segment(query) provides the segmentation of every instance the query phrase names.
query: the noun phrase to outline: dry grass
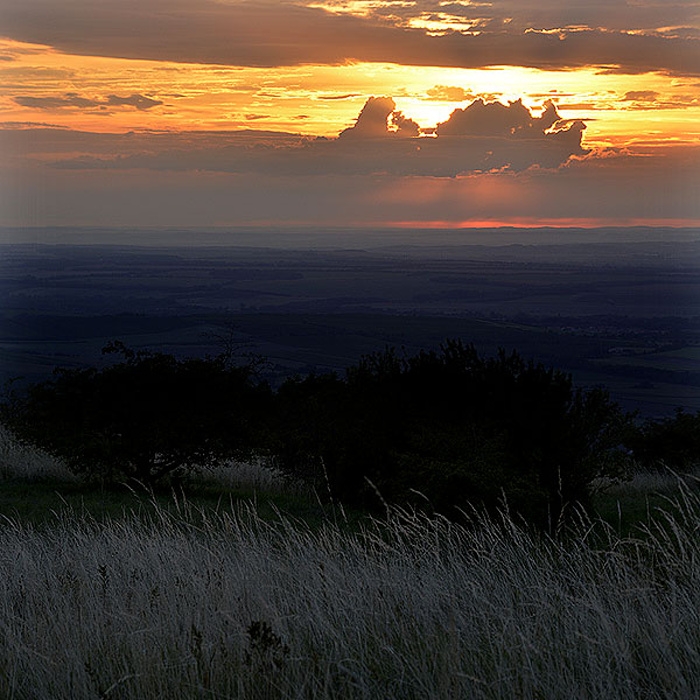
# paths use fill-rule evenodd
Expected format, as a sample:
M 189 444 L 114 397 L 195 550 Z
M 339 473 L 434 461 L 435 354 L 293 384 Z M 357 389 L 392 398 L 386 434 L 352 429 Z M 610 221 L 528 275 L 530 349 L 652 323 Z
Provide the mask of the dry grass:
M 156 506 L 129 517 L 98 519 L 67 510 L 37 528 L 18 520 L 0 519 L 0 697 L 16 700 L 203 698 L 323 698 L 404 699 L 457 698 L 630 698 L 700 698 L 700 499 L 688 484 L 677 481 L 675 492 L 634 537 L 620 537 L 610 528 L 585 521 L 555 541 L 525 530 L 505 518 L 498 522 L 474 516 L 465 526 L 396 509 L 356 530 L 331 523 L 313 528 L 287 517 L 262 518 L 252 504 L 231 504 L 216 511 L 198 511 L 182 500 L 168 510 Z M 11 474 L 60 474 L 60 466 L 0 434 L 2 469 Z M 257 470 L 247 475 L 261 487 L 284 488 L 278 478 Z M 210 478 L 243 478 L 226 472 Z
M 646 495 L 654 493 L 665 494 L 677 494 L 679 489 L 679 482 L 691 488 L 700 484 L 700 468 L 698 467 L 691 471 L 679 474 L 661 465 L 658 469 L 648 470 L 638 469 L 627 479 L 620 481 L 614 481 L 606 479 L 598 479 L 594 485 L 594 490 L 615 496 Z
M 72 481 L 76 479 L 60 460 L 52 457 L 32 446 L 23 443 L 16 439 L 12 433 L 0 423 L 0 479 L 16 478 L 29 479 L 59 479 Z
M 604 548 L 583 525 L 566 543 L 542 539 L 507 522 L 475 521 L 470 528 L 399 511 L 353 535 L 331 524 L 316 532 L 282 517 L 275 522 L 262 521 L 251 508 L 223 511 L 203 522 L 183 503 L 177 516 L 158 511 L 154 517 L 98 523 L 64 513 L 51 528 L 36 530 L 6 521 L 0 531 L 0 696 L 8 698 L 459 698 L 688 698 L 700 696 L 700 555 L 696 532 L 700 518 L 700 502 L 690 493 L 650 525 L 643 540 L 619 540 L 610 534 Z

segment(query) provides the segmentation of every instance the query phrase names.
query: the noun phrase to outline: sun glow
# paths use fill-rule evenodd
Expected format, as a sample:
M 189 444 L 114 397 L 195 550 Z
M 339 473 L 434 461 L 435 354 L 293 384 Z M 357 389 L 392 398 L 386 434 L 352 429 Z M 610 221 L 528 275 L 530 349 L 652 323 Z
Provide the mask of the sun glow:
M 540 229 L 544 228 L 561 229 L 596 229 L 601 227 L 632 228 L 643 226 L 658 226 L 668 228 L 697 228 L 700 224 L 699 219 L 674 218 L 653 219 L 637 217 L 619 218 L 588 217 L 551 218 L 541 217 L 506 217 L 486 219 L 452 220 L 433 220 L 429 221 L 415 220 L 400 220 L 382 223 L 387 227 L 411 230 L 420 229 L 440 230 L 505 228 L 528 229 Z
M 641 141 L 700 142 L 700 84 L 690 79 L 678 79 L 659 73 L 620 75 L 593 67 L 574 71 L 549 71 L 507 66 L 481 70 L 365 63 L 338 65 L 310 65 L 265 69 L 92 57 L 64 54 L 42 45 L 1 41 L 0 50 L 8 58 L 0 69 L 0 119 L 6 124 L 46 124 L 73 129 L 102 132 L 260 129 L 333 137 L 352 124 L 369 96 L 393 96 L 398 109 L 428 132 L 458 108 L 464 108 L 475 99 L 506 102 L 519 99 L 536 113 L 551 99 L 563 118 L 586 120 L 585 140 L 588 145 L 620 146 Z

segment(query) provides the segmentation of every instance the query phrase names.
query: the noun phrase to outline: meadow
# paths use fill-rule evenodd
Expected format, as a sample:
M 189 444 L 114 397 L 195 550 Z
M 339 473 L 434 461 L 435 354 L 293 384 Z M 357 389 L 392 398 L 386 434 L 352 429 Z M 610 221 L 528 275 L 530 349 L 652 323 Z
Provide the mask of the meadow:
M 314 507 L 314 494 L 292 489 L 273 474 L 249 466 L 200 476 L 201 483 L 218 486 L 220 497 L 211 501 L 195 488 L 192 496 L 101 495 L 106 509 L 84 492 L 72 501 L 60 495 L 78 487 L 60 464 L 0 433 L 0 454 L 3 500 L 0 529 L 0 697 L 8 698 L 500 698 L 690 698 L 700 696 L 700 502 L 696 479 L 641 475 L 626 484 L 600 484 L 598 501 L 607 518 L 580 517 L 550 538 L 508 518 L 490 519 L 468 512 L 460 524 L 390 507 L 382 517 L 355 518 L 338 507 Z M 44 513 L 23 512 L 21 501 L 55 492 L 55 502 L 44 501 Z M 630 506 L 637 505 L 636 523 L 621 523 Z

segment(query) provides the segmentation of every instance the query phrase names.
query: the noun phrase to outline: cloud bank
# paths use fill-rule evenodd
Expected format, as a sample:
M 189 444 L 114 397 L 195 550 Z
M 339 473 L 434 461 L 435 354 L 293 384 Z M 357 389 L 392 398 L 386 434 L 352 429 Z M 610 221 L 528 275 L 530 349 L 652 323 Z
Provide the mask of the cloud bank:
M 123 0 L 97 3 L 92 0 L 4 0 L 0 21 L 3 35 L 20 41 L 46 44 L 67 52 L 86 55 L 232 65 L 268 67 L 309 63 L 341 64 L 349 60 L 473 68 L 507 64 L 550 69 L 598 65 L 632 73 L 660 70 L 678 74 L 700 75 L 700 14 L 697 3 L 641 0 L 632 4 L 620 0 L 561 3 L 548 0 L 493 0 L 487 3 L 443 2 L 428 0 L 399 4 L 377 2 L 364 5 L 364 11 L 354 11 L 348 3 L 328 2 L 322 7 L 283 0 L 223 2 L 219 0 Z M 430 32 L 431 21 L 447 28 Z M 450 17 L 461 30 L 450 29 Z
M 56 225 L 201 227 L 218 225 L 237 226 L 350 226 L 373 227 L 402 224 L 418 226 L 483 224 L 592 225 L 700 225 L 700 153 L 697 147 L 670 154 L 614 155 L 608 158 L 585 157 L 557 170 L 534 168 L 522 172 L 502 171 L 458 176 L 452 178 L 419 176 L 326 174 L 322 176 L 263 172 L 243 173 L 172 170 L 65 170 L 49 172 L 30 169 L 10 170 L 7 159 L 0 164 L 0 223 L 7 226 Z M 0 147 L 5 151 L 4 134 L 0 133 Z
M 152 136 L 147 143 L 126 136 L 104 135 L 102 141 L 113 140 L 112 155 L 107 157 L 88 154 L 79 157 L 53 160 L 53 168 L 79 170 L 134 169 L 239 173 L 273 173 L 286 176 L 388 174 L 402 176 L 454 177 L 464 173 L 500 170 L 522 171 L 532 167 L 559 168 L 573 156 L 583 156 L 588 152 L 581 144 L 585 123 L 561 121 L 553 102 L 547 102 L 540 117 L 535 117 L 519 100 L 506 105 L 476 99 L 468 108 L 455 110 L 448 120 L 438 125 L 435 136 L 420 136 L 420 126 L 397 110 L 391 97 L 373 97 L 368 99 L 352 127 L 341 132 L 337 139 L 301 137 L 290 134 L 268 134 L 252 131 L 215 136 L 193 142 L 190 134 Z

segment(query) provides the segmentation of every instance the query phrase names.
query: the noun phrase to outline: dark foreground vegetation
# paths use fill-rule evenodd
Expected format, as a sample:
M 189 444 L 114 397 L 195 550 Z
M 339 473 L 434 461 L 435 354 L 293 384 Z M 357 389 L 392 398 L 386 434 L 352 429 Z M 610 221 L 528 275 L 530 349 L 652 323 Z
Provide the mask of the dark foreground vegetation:
M 118 359 L 102 369 L 67 370 L 4 403 L 4 421 L 12 421 L 14 433 L 0 429 L 0 697 L 28 700 L 249 698 L 253 700 L 328 698 L 471 698 L 482 700 L 509 698 L 694 698 L 700 696 L 700 498 L 697 477 L 648 472 L 622 483 L 593 479 L 594 474 L 618 475 L 631 461 L 655 463 L 659 454 L 679 468 L 697 458 L 698 417 L 681 412 L 668 420 L 636 424 L 599 391 L 576 391 L 567 375 L 524 361 L 517 354 L 483 358 L 468 346 L 449 342 L 441 351 L 402 358 L 392 351 L 368 357 L 345 374 L 302 377 L 274 391 L 258 378 L 256 362 L 235 363 L 231 354 L 204 360 L 180 360 L 162 353 L 138 354 L 113 343 Z M 593 502 L 591 518 L 569 501 L 553 533 L 526 525 L 521 515 L 547 527 L 565 498 L 574 499 Z M 493 512 L 501 491 L 511 511 Z M 363 505 L 363 509 L 342 508 L 336 499 Z M 53 459 L 30 444 L 40 444 L 62 459 Z M 229 462 L 231 457 L 255 457 L 250 464 Z M 557 491 L 546 491 L 555 469 Z M 278 466 L 300 486 L 279 477 Z M 366 512 L 379 506 L 381 518 Z
M 398 504 L 455 517 L 475 506 L 495 512 L 506 504 L 512 515 L 552 531 L 575 504 L 589 506 L 592 485 L 598 478 L 620 478 L 633 463 L 684 469 L 700 459 L 700 416 L 678 411 L 673 418 L 636 424 L 632 415 L 623 413 L 603 389 L 577 390 L 568 374 L 502 351 L 495 357 L 480 357 L 474 347 L 450 340 L 439 349 L 405 358 L 392 350 L 367 356 L 341 376 L 333 372 L 288 380 L 276 392 L 258 376 L 259 359 L 241 361 L 230 352 L 203 359 L 179 359 L 164 353 L 135 352 L 116 342 L 104 349 L 119 358 L 102 368 L 58 370 L 53 377 L 5 400 L 1 417 L 19 438 L 61 458 L 76 475 L 105 484 L 132 480 L 151 487 L 183 481 L 200 468 L 227 460 L 257 458 L 291 478 L 311 485 L 322 498 L 373 511 Z
M 356 532 L 330 522 L 317 529 L 283 516 L 263 520 L 252 504 L 233 504 L 205 514 L 184 506 L 174 511 L 161 508 L 99 520 L 63 509 L 39 528 L 15 518 L 2 519 L 0 534 L 0 698 L 64 700 L 181 698 L 262 699 L 472 698 L 476 700 L 602 698 L 697 698 L 700 693 L 700 553 L 697 532 L 700 510 L 697 494 L 682 490 L 633 537 L 619 538 L 611 529 L 582 520 L 562 537 L 545 536 L 506 518 L 467 517 L 464 524 L 390 508 L 381 519 L 369 519 Z

